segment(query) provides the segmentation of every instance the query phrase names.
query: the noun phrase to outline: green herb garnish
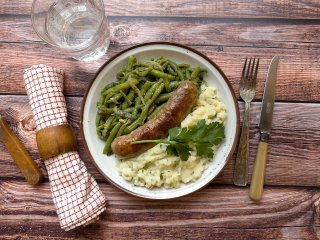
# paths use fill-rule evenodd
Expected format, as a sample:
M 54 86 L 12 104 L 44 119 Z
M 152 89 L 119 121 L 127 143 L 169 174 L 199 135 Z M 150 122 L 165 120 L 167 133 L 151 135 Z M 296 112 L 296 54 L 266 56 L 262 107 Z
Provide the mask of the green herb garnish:
M 151 143 L 163 143 L 168 144 L 166 150 L 168 154 L 173 155 L 180 156 L 181 160 L 185 161 L 190 157 L 193 146 L 195 148 L 198 156 L 204 156 L 210 158 L 212 158 L 214 154 L 212 146 L 220 143 L 225 136 L 224 131 L 224 124 L 217 122 L 213 122 L 206 124 L 205 120 L 200 120 L 194 127 L 190 128 L 184 128 L 176 127 L 169 130 L 169 139 L 163 139 L 147 140 L 135 141 L 130 144 Z

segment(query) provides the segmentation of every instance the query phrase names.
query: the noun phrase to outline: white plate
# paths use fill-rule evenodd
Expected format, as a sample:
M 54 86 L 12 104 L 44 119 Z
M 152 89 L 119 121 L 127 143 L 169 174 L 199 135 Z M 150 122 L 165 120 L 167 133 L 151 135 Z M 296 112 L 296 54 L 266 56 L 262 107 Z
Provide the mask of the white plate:
M 176 44 L 166 43 L 146 43 L 126 50 L 116 55 L 103 65 L 89 85 L 83 100 L 81 111 L 81 131 L 87 153 L 104 177 L 117 187 L 127 192 L 137 196 L 152 199 L 167 199 L 179 197 L 193 192 L 203 187 L 215 178 L 221 171 L 234 151 L 238 137 L 239 129 L 239 112 L 236 98 L 231 85 L 221 70 L 208 58 L 193 49 Z M 203 173 L 202 177 L 193 183 L 183 184 L 178 188 L 172 189 L 156 188 L 151 190 L 146 188 L 135 186 L 131 183 L 126 181 L 119 175 L 119 171 L 116 165 L 116 158 L 113 156 L 107 156 L 102 153 L 104 142 L 97 137 L 95 127 L 95 120 L 97 109 L 96 104 L 99 99 L 101 90 L 110 82 L 116 80 L 115 76 L 127 62 L 129 55 L 134 55 L 138 60 L 154 57 L 162 56 L 169 58 L 178 63 L 187 63 L 194 67 L 198 66 L 208 69 L 205 79 L 209 86 L 214 86 L 218 89 L 217 94 L 221 97 L 221 101 L 225 103 L 227 107 L 227 116 L 225 132 L 226 137 L 214 156 L 214 160 L 210 163 L 208 169 Z

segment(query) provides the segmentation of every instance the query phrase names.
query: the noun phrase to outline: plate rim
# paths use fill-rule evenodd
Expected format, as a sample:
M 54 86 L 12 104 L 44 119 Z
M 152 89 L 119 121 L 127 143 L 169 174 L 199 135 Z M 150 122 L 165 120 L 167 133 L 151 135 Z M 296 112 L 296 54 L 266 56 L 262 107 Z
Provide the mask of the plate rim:
M 110 183 L 125 192 L 140 198 L 156 200 L 161 200 L 176 199 L 190 194 L 194 192 L 202 189 L 212 182 L 214 179 L 220 175 L 222 171 L 230 160 L 232 156 L 235 151 L 238 141 L 240 132 L 240 113 L 239 108 L 238 101 L 236 97 L 235 92 L 229 80 L 219 66 L 208 57 L 202 53 L 195 49 L 178 43 L 168 42 L 157 41 L 153 42 L 149 42 L 138 44 L 123 50 L 118 53 L 114 55 L 101 66 L 90 81 L 87 86 L 81 103 L 80 112 L 80 132 L 81 140 L 83 143 L 85 151 L 90 160 L 98 170 L 103 177 Z M 83 125 L 84 109 L 86 103 L 87 97 L 92 85 L 96 81 L 97 77 L 105 67 L 115 59 L 125 53 L 131 50 L 141 47 L 151 45 L 163 45 L 174 46 L 182 48 L 192 52 L 202 57 L 212 65 L 215 67 L 226 83 L 231 93 L 235 107 L 236 113 L 236 132 L 234 140 L 230 151 L 222 168 L 220 172 L 215 176 L 207 183 L 201 187 L 194 191 L 182 194 L 178 196 L 168 197 L 164 198 L 160 198 L 148 196 L 131 191 L 119 185 L 105 174 L 98 166 L 93 157 L 88 147 L 87 142 L 84 135 Z

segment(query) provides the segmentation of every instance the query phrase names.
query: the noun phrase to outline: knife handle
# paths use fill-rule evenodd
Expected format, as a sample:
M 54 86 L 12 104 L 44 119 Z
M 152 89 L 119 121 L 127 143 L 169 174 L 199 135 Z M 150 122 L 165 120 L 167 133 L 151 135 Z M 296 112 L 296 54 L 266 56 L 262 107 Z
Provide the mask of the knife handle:
M 0 116 L 0 139 L 4 144 L 6 148 L 15 162 L 19 168 L 22 174 L 29 184 L 34 185 L 40 183 L 43 178 L 43 176 L 37 165 L 28 153 L 17 137 L 12 131 L 7 123 L 4 118 Z
M 262 197 L 264 182 L 265 174 L 266 162 L 267 158 L 268 142 L 260 141 L 258 147 L 258 149 L 254 166 L 252 178 L 250 187 L 249 196 L 252 200 L 256 201 L 260 201 Z

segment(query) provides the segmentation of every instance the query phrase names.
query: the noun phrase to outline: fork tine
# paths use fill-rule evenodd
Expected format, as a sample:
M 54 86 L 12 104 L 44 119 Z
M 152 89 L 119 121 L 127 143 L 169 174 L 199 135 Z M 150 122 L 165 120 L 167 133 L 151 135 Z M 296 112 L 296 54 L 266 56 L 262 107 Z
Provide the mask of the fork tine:
M 245 78 L 246 78 L 246 82 L 248 82 L 249 73 L 251 64 L 252 58 L 250 58 L 247 70 Z
M 254 88 L 256 85 L 257 76 L 258 72 L 259 62 L 259 58 L 258 58 L 255 70 L 254 77 L 253 76 L 254 84 Z
M 247 59 L 246 57 L 246 61 L 244 63 L 243 70 L 242 68 L 241 81 L 244 77 L 244 74 L 246 70 L 247 64 L 248 57 Z
M 250 74 L 248 78 L 248 79 L 251 83 L 253 80 L 253 74 L 255 63 L 255 58 L 253 58 L 253 61 L 251 69 Z

